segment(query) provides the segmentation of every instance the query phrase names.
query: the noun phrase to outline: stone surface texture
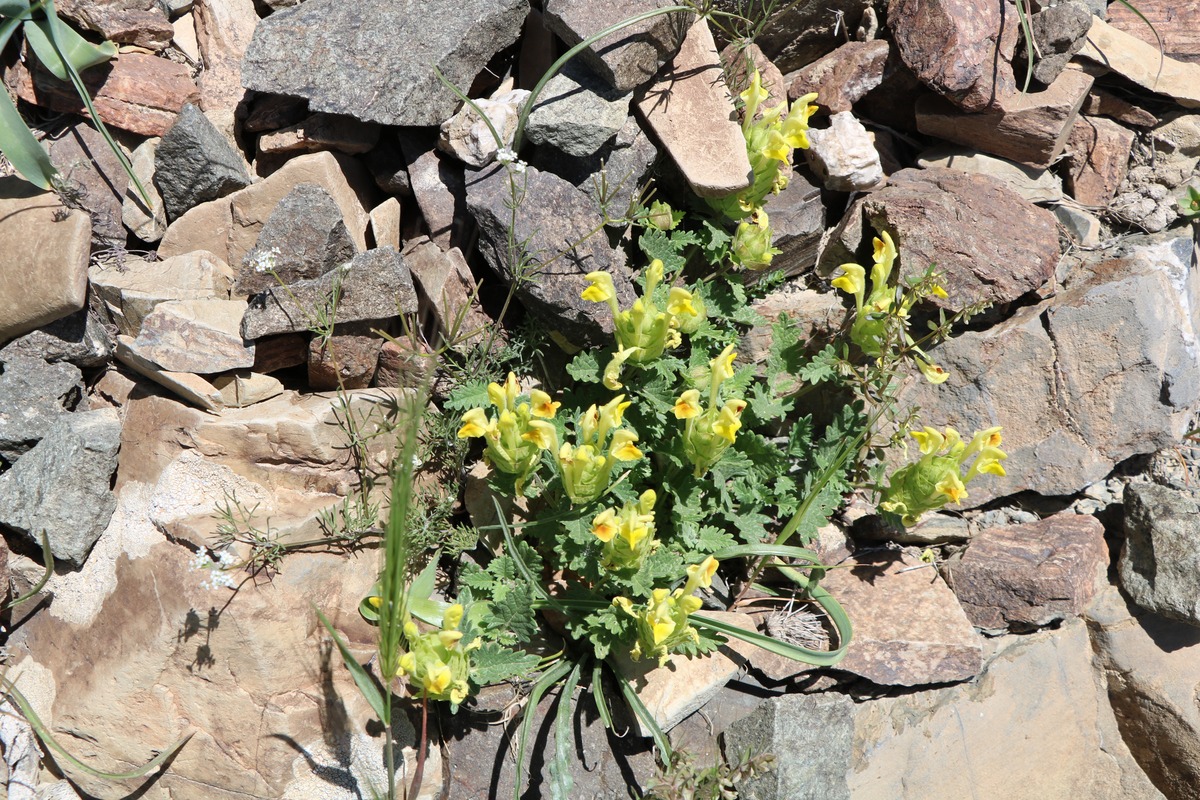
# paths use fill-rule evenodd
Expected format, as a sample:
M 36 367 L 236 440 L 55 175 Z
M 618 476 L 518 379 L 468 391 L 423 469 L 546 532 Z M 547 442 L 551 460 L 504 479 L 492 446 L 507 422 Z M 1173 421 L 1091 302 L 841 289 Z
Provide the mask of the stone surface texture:
M 974 174 L 981 174 L 996 178 L 1031 203 L 1054 202 L 1061 200 L 1063 195 L 1062 179 L 1052 171 L 1036 169 L 1004 159 L 991 156 L 966 148 L 950 145 L 933 147 L 917 157 L 917 165 L 923 167 L 944 167 Z
M 1161 36 L 1163 49 L 1166 55 L 1184 62 L 1200 62 L 1200 0 L 1147 0 L 1134 6 L 1154 27 L 1154 31 L 1131 9 L 1118 2 L 1108 10 L 1107 21 L 1111 26 L 1140 39 L 1157 49 L 1159 45 L 1154 32 Z
M 156 51 L 164 49 L 171 42 L 173 30 L 162 7 L 152 0 L 102 0 L 90 2 L 83 0 L 64 0 L 55 4 L 56 9 L 63 17 L 78 23 L 84 28 L 99 33 L 103 39 L 122 44 L 130 44 Z
M 528 8 L 526 0 L 374 0 L 350 4 L 329 0 L 312 0 L 273 14 L 258 25 L 241 66 L 243 86 L 257 91 L 308 98 L 310 110 L 350 115 L 362 120 L 386 125 L 419 126 L 439 125 L 453 113 L 459 101 L 438 79 L 432 69 L 436 66 L 451 83 L 467 88 L 493 55 L 516 40 Z M 369 58 L 362 50 L 369 43 Z M 307 66 L 296 70 L 297 61 Z
M 972 537 L 961 559 L 949 561 L 943 572 L 972 623 L 977 627 L 990 630 L 1006 628 L 1019 632 L 1082 614 L 1106 576 L 1108 553 L 1102 524 L 1094 517 L 1062 513 L 1034 523 L 1012 526 L 987 528 Z
M 847 42 L 829 54 L 787 76 L 790 80 L 787 93 L 791 101 L 811 92 L 818 92 L 817 105 L 832 114 L 850 111 L 855 103 L 882 83 L 886 63 L 891 52 L 890 44 L 883 40 L 861 42 Z
M 529 141 L 538 144 L 549 144 L 567 155 L 581 158 L 589 156 L 614 137 L 624 125 L 629 113 L 629 96 L 612 88 L 581 66 L 570 63 L 545 86 L 528 120 L 526 131 Z
M 120 333 L 136 337 L 145 318 L 160 303 L 170 300 L 209 299 L 229 300 L 235 273 L 227 264 L 209 252 L 196 251 L 155 262 L 131 258 L 123 262 L 97 263 L 89 269 L 88 277 L 92 289 L 103 302 Z
M 1125 519 L 1124 524 L 1125 540 L 1119 562 L 1120 585 L 1138 606 L 1162 616 L 1200 626 L 1200 588 L 1194 578 L 1200 563 L 1200 545 L 1196 536 L 1196 523 L 1200 508 L 1194 493 L 1152 484 L 1129 483 L 1124 492 Z
M 1042 85 L 1050 85 L 1058 77 L 1074 55 L 1083 47 L 1093 15 L 1089 7 L 1077 2 L 1064 2 L 1055 6 L 1045 7 L 1031 16 L 1029 21 L 1036 48 L 1032 68 L 1032 78 Z M 1023 83 L 1028 55 L 1026 46 L 1022 43 L 1015 69 L 1018 80 Z
M 1148 43 L 1107 23 L 1098 17 L 1093 17 L 1085 45 L 1079 52 L 1079 56 L 1115 72 L 1143 88 L 1169 97 L 1185 108 L 1200 108 L 1200 64 L 1163 57 L 1160 62 L 1158 46 Z
M 153 362 L 166 371 L 208 374 L 252 367 L 255 361 L 253 344 L 244 341 L 239 330 L 246 306 L 242 300 L 207 299 L 168 300 L 159 304 L 145 318 L 131 349 L 139 356 Z
M 0 362 L 21 358 L 36 358 L 50 363 L 67 362 L 80 367 L 93 368 L 106 365 L 111 358 L 115 342 L 97 314 L 90 313 L 88 309 L 82 309 L 11 341 L 0 349 Z
M 152 243 L 159 241 L 165 232 L 167 224 L 165 207 L 162 196 L 154 182 L 154 158 L 159 139 L 153 136 L 134 149 L 130 156 L 133 172 L 151 201 L 148 206 L 135 184 L 131 181 L 126 189 L 121 210 L 121 221 L 132 234 L 142 241 Z
M 1073 126 L 1067 148 L 1070 152 L 1066 188 L 1075 200 L 1087 206 L 1102 209 L 1107 207 L 1124 181 L 1128 171 L 1130 151 L 1135 139 L 1134 132 L 1113 121 L 1104 118 L 1078 117 Z
M 68 363 L 49 364 L 37 356 L 11 357 L 5 356 L 0 375 L 0 461 L 10 464 L 37 444 L 57 419 L 75 408 L 82 398 L 82 374 L 78 368 Z
M 370 151 L 378 141 L 380 134 L 379 125 L 372 123 L 364 123 L 349 116 L 319 113 L 311 115 L 299 122 L 259 137 L 258 150 L 260 154 L 272 154 L 317 151 L 331 149 L 350 154 L 364 153 Z
M 438 140 L 439 149 L 472 167 L 480 168 L 495 160 L 500 147 L 511 148 L 518 124 L 519 115 L 530 94 L 528 90 L 514 89 L 495 94 L 490 98 L 474 100 L 474 104 L 491 122 L 491 129 L 471 105 L 465 104 L 451 117 L 442 123 Z M 502 141 L 498 144 L 492 131 L 493 127 Z
M 876 186 L 883 180 L 884 174 L 879 154 L 874 145 L 873 139 L 859 120 L 850 111 L 832 114 L 828 129 L 813 129 L 808 132 L 810 147 L 803 150 L 804 158 L 813 172 L 824 182 L 825 188 L 835 191 L 848 192 L 862 191 Z
M 252 183 L 241 158 L 196 105 L 187 104 L 182 109 L 176 122 L 162 138 L 155 151 L 155 182 L 162 195 L 168 217 L 173 220 L 199 204 L 224 197 Z
M 124 248 L 128 234 L 122 222 L 122 203 L 129 180 L 119 158 L 109 147 L 100 133 L 87 122 L 68 126 L 61 136 L 50 142 L 49 149 L 50 157 L 64 184 L 64 190 L 72 199 L 72 206 L 87 212 L 92 221 L 92 240 L 95 249 Z
M 476 284 L 466 260 L 456 247 L 446 252 L 425 237 L 412 240 L 402 255 L 412 274 L 415 284 L 432 314 L 433 320 L 441 335 L 458 347 L 485 340 L 493 323 L 478 305 Z

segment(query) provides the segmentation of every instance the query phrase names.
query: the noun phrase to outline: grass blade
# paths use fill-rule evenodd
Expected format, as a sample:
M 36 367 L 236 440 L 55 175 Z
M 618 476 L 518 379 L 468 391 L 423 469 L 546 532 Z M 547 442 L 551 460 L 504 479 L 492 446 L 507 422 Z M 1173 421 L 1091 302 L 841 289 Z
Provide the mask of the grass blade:
M 48 191 L 52 189 L 58 174 L 45 151 L 29 129 L 6 91 L 0 91 L 0 150 L 22 177 L 39 188 Z M 16 29 L 21 24 L 21 20 L 14 18 L 5 21 L 0 27 L 0 51 L 4 48 Z
M 33 598 L 44 588 L 53 572 L 55 563 L 46 532 L 42 530 L 41 539 L 45 570 L 38 582 L 26 593 L 11 601 L 7 607 L 11 609 Z
M 597 661 L 593 666 L 591 689 L 591 694 L 595 702 L 599 716 L 606 729 L 612 732 L 613 726 L 611 712 L 604 694 L 602 666 L 602 662 Z
M 353 655 L 325 615 L 314 606 L 314 611 L 335 642 L 344 662 L 361 694 L 385 725 L 390 725 L 390 715 L 388 705 L 378 684 Z
M 652 738 L 660 752 L 664 764 L 670 765 L 674 758 L 674 751 L 669 740 L 629 682 L 623 678 L 618 670 L 610 664 L 618 684 L 630 707 L 645 729 L 649 731 Z M 698 617 L 692 616 L 689 620 L 696 621 Z
M 570 792 L 574 783 L 571 773 L 571 712 L 574 706 L 574 693 L 579 681 L 585 658 L 576 661 L 560 692 L 555 715 L 555 755 L 549 767 L 551 800 L 570 800 Z
M 540 676 L 532 689 L 524 710 L 518 737 L 515 773 L 514 800 L 520 800 L 521 788 L 524 775 L 525 753 L 539 702 L 552 685 L 562 678 L 571 670 L 572 664 L 564 658 Z

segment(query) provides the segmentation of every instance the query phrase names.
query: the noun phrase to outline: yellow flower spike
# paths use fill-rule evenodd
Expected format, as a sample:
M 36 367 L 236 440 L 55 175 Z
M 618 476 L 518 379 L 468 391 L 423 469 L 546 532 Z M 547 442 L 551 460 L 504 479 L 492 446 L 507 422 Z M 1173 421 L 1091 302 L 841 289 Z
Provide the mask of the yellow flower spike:
M 875 264 L 872 270 L 872 294 L 881 294 L 889 292 L 887 285 L 898 251 L 888 231 L 883 231 L 880 236 L 873 239 L 874 252 L 873 256 Z
M 599 540 L 605 543 L 611 542 L 618 530 L 618 526 L 616 522 L 616 514 L 614 509 L 609 508 L 604 510 L 593 519 L 592 532 Z
M 441 665 L 430 668 L 424 682 L 424 687 L 425 691 L 431 694 L 440 694 L 446 691 L 450 686 L 453 679 L 452 672 L 448 666 Z
M 920 451 L 924 455 L 928 455 L 936 452 L 940 450 L 945 439 L 940 432 L 933 428 L 925 426 L 922 431 L 913 431 L 909 434 L 917 441 Z
M 613 435 L 610 447 L 610 454 L 619 461 L 635 461 L 643 458 L 643 452 L 633 444 L 639 439 L 635 434 L 627 430 L 618 430 Z
M 755 69 L 752 74 L 749 87 L 739 95 L 744 104 L 744 112 L 743 130 L 747 129 L 752 125 L 758 109 L 761 104 L 768 99 L 769 94 L 762 86 L 760 73 Z
M 648 489 L 641 494 L 638 503 L 638 509 L 642 514 L 647 515 L 651 513 L 656 503 L 657 495 L 653 489 Z
M 767 134 L 766 140 L 763 144 L 761 151 L 764 156 L 782 162 L 786 162 L 791 152 L 791 148 L 783 135 L 778 131 L 772 131 Z
M 935 487 L 937 491 L 949 498 L 951 502 L 959 503 L 968 496 L 965 486 L 957 474 L 949 473 L 945 479 L 938 483 Z
M 818 96 L 817 93 L 808 93 L 792 103 L 791 109 L 781 126 L 781 130 L 789 145 L 794 148 L 806 149 L 810 146 L 807 134 L 810 117 L 817 111 L 817 107 L 814 103 Z
M 639 544 L 649 536 L 649 529 L 644 526 L 633 528 L 623 528 L 620 532 L 622 537 L 626 542 L 631 550 L 636 551 Z
M 484 436 L 488 428 L 491 424 L 482 408 L 475 408 L 469 410 L 463 414 L 462 419 L 464 424 L 459 430 L 457 434 L 457 438 L 472 438 Z
M 698 313 L 693 304 L 693 296 L 691 292 L 681 287 L 671 287 L 667 305 L 667 312 L 673 315 L 696 315 Z
M 543 420 L 531 420 L 528 424 L 529 430 L 523 434 L 522 439 L 533 443 L 541 450 L 554 450 L 557 445 L 557 432 L 552 424 Z
M 693 589 L 684 591 L 689 595 L 696 585 L 705 589 L 711 588 L 712 579 L 720 563 L 712 556 L 708 556 L 705 560 L 697 564 L 692 565 L 687 568 L 688 580 L 688 586 Z
M 610 274 L 602 271 L 594 271 L 584 276 L 591 284 L 581 293 L 581 298 L 593 302 L 604 302 L 615 301 L 616 297 L 614 284 Z
M 865 270 L 862 266 L 851 263 L 840 265 L 843 274 L 831 282 L 833 286 L 859 299 L 865 292 Z
M 645 286 L 644 297 L 650 297 L 654 290 L 663 280 L 665 268 L 663 262 L 659 259 L 653 259 L 647 269 L 645 275 Z
M 507 376 L 503 389 L 505 401 L 505 408 L 510 411 L 515 411 L 516 407 L 516 400 L 520 393 L 520 385 L 514 373 L 510 371 Z
M 534 417 L 545 419 L 550 419 L 554 417 L 559 407 L 561 407 L 561 402 L 557 401 L 553 401 L 549 395 L 543 391 L 534 388 L 531 392 L 530 398 L 531 400 L 531 412 Z
M 674 414 L 677 419 L 683 420 L 693 418 L 701 414 L 702 410 L 700 406 L 700 394 L 698 390 L 694 389 L 690 389 L 685 391 L 677 400 L 673 409 Z
M 949 377 L 950 373 L 940 366 L 918 357 L 914 359 L 922 375 L 932 384 L 937 385 L 945 382 Z

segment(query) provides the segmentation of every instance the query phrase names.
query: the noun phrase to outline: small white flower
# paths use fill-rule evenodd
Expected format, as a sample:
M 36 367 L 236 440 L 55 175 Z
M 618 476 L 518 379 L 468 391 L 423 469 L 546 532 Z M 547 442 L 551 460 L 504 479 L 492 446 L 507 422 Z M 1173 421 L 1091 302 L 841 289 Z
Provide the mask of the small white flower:
M 512 148 L 504 147 L 497 150 L 497 159 L 499 163 L 507 165 L 517 161 L 517 154 Z
M 223 569 L 228 569 L 232 567 L 236 564 L 237 560 L 236 556 L 231 551 L 225 550 L 218 554 L 218 562 Z
M 521 174 L 525 172 L 527 166 L 525 162 L 517 160 L 519 161 L 514 161 L 508 165 L 510 171 L 515 174 Z
M 207 569 L 213 563 L 205 550 L 201 549 L 194 554 L 189 564 L 190 570 L 200 570 Z

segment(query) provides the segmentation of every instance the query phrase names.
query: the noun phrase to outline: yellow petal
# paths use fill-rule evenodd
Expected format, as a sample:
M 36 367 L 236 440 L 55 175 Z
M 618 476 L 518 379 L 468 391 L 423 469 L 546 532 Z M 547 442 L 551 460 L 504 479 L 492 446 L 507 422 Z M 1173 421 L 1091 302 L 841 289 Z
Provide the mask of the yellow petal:
M 935 487 L 938 492 L 949 498 L 951 502 L 960 503 L 962 499 L 966 498 L 968 494 L 964 485 L 958 475 L 951 473 L 942 481 L 938 483 Z
M 683 315 L 685 314 L 695 316 L 697 312 L 692 302 L 693 297 L 691 292 L 681 287 L 672 287 L 670 291 L 667 306 L 667 311 L 673 315 Z
M 468 411 L 463 415 L 462 419 L 464 423 L 457 433 L 457 438 L 471 438 L 484 436 L 490 424 L 482 408 L 475 408 Z
M 592 526 L 592 533 L 603 542 L 607 543 L 611 541 L 619 530 L 615 520 L 615 511 L 609 507 L 594 518 Z
M 935 429 L 927 426 L 921 431 L 913 431 L 909 434 L 917 441 L 921 453 L 927 455 L 936 452 L 941 449 L 942 445 L 945 440 L 943 435 Z
M 616 299 L 615 290 L 612 278 L 607 272 L 597 271 L 585 275 L 590 284 L 581 294 L 582 299 L 594 302 L 605 302 Z
M 558 441 L 554 426 L 550 423 L 543 420 L 531 420 L 527 431 L 521 438 L 534 444 L 541 450 L 552 450 Z
M 551 397 L 543 391 L 536 389 L 531 391 L 531 412 L 533 416 L 545 419 L 553 418 L 561 404 L 561 402 L 552 401 Z
M 948 378 L 950 374 L 947 370 L 937 365 L 919 358 L 915 358 L 916 362 L 919 369 L 925 378 L 932 384 L 940 384 L 945 382 Z
M 674 414 L 678 420 L 689 419 L 698 416 L 701 412 L 699 401 L 700 395 L 698 390 L 692 389 L 686 391 L 678 398 L 673 410 Z

